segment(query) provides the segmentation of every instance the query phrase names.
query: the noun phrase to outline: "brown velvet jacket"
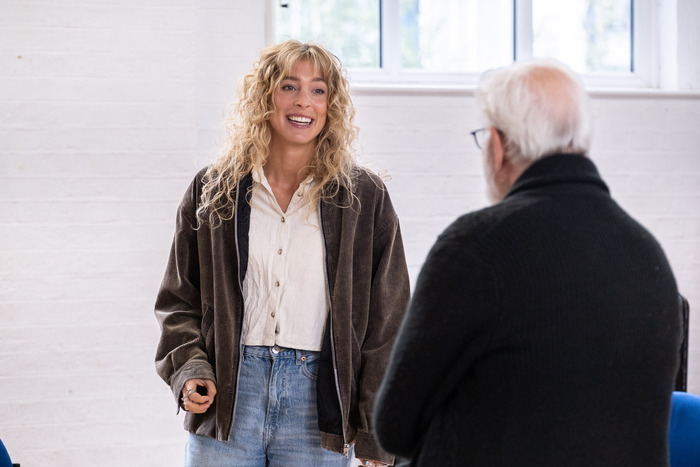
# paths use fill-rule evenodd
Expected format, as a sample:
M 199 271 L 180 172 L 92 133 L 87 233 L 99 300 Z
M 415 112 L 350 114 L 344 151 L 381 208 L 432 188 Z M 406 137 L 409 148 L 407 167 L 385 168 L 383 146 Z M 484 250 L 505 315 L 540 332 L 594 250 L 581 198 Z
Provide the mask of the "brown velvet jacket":
M 385 187 L 378 176 L 358 167 L 354 185 L 355 201 L 351 207 L 341 208 L 349 197 L 345 191 L 340 190 L 333 203 L 321 202 L 319 210 L 325 244 L 327 281 L 330 295 L 330 312 L 327 320 L 318 378 L 318 411 L 323 447 L 345 454 L 353 442 L 356 457 L 393 463 L 393 457 L 380 448 L 371 432 L 372 405 L 386 367 L 392 345 L 409 298 L 409 281 L 398 218 Z M 242 287 L 247 265 L 249 231 L 250 207 L 245 196 L 253 180 L 249 174 L 237 185 L 235 217 L 212 230 L 207 224 L 197 229 L 196 210 L 200 200 L 204 173 L 203 169 L 191 183 L 178 209 L 175 233 L 166 270 L 155 304 L 155 313 L 162 330 L 156 354 L 156 368 L 159 375 L 168 383 L 179 406 L 182 387 L 187 380 L 197 378 L 210 379 L 216 382 L 217 394 L 214 403 L 205 414 L 186 414 L 185 430 L 221 440 L 228 440 L 234 416 L 241 345 L 240 341 L 243 313 Z

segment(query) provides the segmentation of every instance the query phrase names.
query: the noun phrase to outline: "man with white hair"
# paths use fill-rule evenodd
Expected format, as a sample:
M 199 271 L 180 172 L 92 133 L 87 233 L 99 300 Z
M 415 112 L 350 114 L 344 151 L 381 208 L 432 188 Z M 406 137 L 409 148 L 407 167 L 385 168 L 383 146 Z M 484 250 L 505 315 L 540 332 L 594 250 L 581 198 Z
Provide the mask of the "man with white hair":
M 484 165 L 491 207 L 462 216 L 441 234 L 426 259 L 397 339 L 374 410 L 376 436 L 384 449 L 407 460 L 409 466 L 668 466 L 667 428 L 681 339 L 681 314 L 676 281 L 658 241 L 614 202 L 588 154 L 591 137 L 589 99 L 578 77 L 562 63 L 533 59 L 490 72 L 483 78 L 477 95 L 485 121 L 484 128 L 473 133 L 484 154 Z

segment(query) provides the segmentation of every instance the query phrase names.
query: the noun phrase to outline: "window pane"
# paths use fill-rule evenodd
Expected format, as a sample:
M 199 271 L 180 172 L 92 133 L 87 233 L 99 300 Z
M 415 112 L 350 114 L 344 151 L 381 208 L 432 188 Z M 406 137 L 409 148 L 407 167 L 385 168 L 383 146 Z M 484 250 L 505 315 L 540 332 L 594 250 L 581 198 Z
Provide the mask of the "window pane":
M 533 55 L 541 57 L 552 57 L 562 60 L 578 72 L 588 73 L 603 72 L 632 72 L 631 35 L 631 0 L 532 0 L 533 22 Z
M 400 35 L 402 67 L 406 69 L 415 69 L 436 72 L 477 72 L 511 63 L 513 55 L 513 0 L 400 0 Z
M 312 41 L 322 44 L 339 57 L 344 67 L 380 67 L 380 54 L 379 21 L 380 13 L 379 0 L 287 0 L 281 3 L 287 7 L 280 7 L 275 1 L 275 38 L 277 42 L 292 38 L 305 42 Z

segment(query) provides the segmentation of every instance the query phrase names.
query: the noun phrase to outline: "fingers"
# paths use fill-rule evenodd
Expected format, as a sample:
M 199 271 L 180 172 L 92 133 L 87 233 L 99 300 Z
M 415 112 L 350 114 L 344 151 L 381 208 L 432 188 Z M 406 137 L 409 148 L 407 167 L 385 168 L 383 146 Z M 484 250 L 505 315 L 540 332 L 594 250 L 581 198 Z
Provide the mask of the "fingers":
M 200 404 L 196 403 L 189 399 L 184 399 L 182 404 L 185 411 L 192 413 L 199 414 L 203 413 L 207 411 L 211 404 L 211 403 L 204 404 Z
M 213 381 L 200 379 L 187 380 L 182 390 L 182 405 L 185 410 L 192 413 L 202 413 L 206 412 L 213 402 L 216 392 L 216 388 Z
M 216 387 L 214 382 L 210 380 L 203 380 L 203 382 L 207 390 L 207 395 L 213 398 L 216 394 Z
M 213 398 L 207 397 L 205 401 L 201 402 L 194 401 L 191 397 L 183 397 L 183 401 L 182 405 L 185 410 L 192 413 L 203 413 L 207 411 L 213 402 Z
M 183 399 L 188 398 L 196 403 L 202 404 L 208 401 L 212 401 L 216 393 L 216 387 L 213 381 L 200 379 L 193 379 L 186 382 L 182 390 Z

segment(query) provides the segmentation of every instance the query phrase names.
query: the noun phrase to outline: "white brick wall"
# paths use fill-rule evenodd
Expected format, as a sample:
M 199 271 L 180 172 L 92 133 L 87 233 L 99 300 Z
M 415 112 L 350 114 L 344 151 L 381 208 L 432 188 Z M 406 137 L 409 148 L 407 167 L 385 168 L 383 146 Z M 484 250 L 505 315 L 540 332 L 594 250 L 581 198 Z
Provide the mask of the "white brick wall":
M 207 160 L 223 112 L 222 103 L 232 98 L 237 77 L 246 70 L 264 43 L 264 4 L 246 1 L 138 0 L 112 2 L 4 0 L 0 17 L 0 336 L 0 390 L 9 396 L 0 406 L 0 434 L 14 460 L 25 466 L 181 466 L 185 436 L 169 391 L 155 373 L 153 361 L 158 330 L 152 311 L 172 235 L 175 208 L 190 178 Z
M 181 466 L 185 436 L 168 389 L 155 374 L 153 360 L 158 329 L 151 310 L 169 248 L 177 203 L 196 170 L 206 164 L 219 134 L 225 106 L 233 95 L 237 79 L 247 70 L 265 41 L 263 0 L 129 0 L 90 2 L 75 0 L 4 0 L 0 22 L 0 343 L 0 435 L 14 460 L 24 466 Z M 594 98 L 597 127 L 593 156 L 617 200 L 657 236 L 670 257 L 682 290 L 700 310 L 700 156 L 700 97 L 692 96 L 597 94 Z M 387 169 L 393 178 L 387 183 L 401 218 L 411 272 L 414 278 L 436 235 L 459 214 L 485 205 L 480 158 L 467 133 L 477 125 L 470 92 L 387 92 L 359 90 L 355 93 L 364 159 L 373 169 Z M 700 329 L 699 319 L 692 320 L 690 390 L 700 392 Z

